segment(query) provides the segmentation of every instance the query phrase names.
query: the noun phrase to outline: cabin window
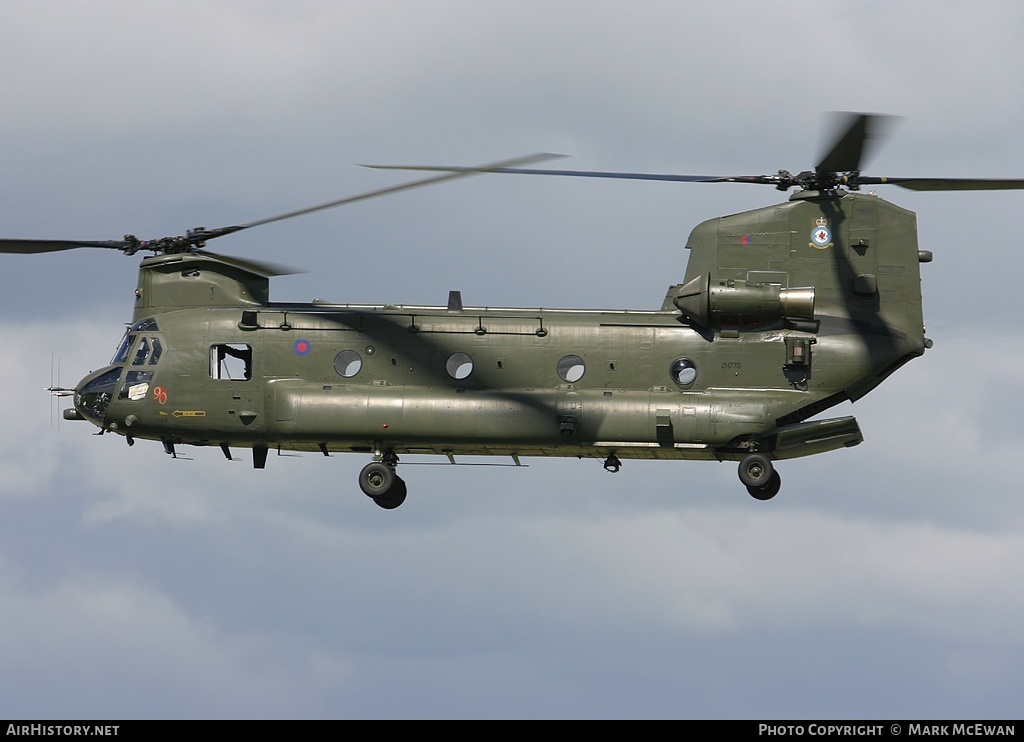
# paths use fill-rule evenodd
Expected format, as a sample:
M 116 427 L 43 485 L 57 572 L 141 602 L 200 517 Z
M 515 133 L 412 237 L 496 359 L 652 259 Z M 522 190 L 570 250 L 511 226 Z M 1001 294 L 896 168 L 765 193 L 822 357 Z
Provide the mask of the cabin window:
M 345 378 L 351 378 L 357 375 L 361 369 L 362 365 L 361 355 L 354 350 L 346 349 L 339 352 L 336 356 L 334 362 L 334 368 L 339 375 Z
M 557 367 L 557 373 L 562 380 L 570 383 L 574 383 L 580 380 L 583 376 L 585 372 L 585 363 L 581 357 L 573 354 L 563 356 L 558 362 Z
M 450 377 L 456 380 L 463 380 L 470 376 L 473 370 L 474 366 L 472 358 L 468 354 L 461 352 L 457 352 L 450 355 L 446 363 L 446 371 Z
M 247 344 L 220 344 L 211 347 L 210 358 L 210 376 L 214 379 L 249 380 L 252 376 L 252 347 Z
M 149 358 L 148 365 L 157 365 L 158 362 L 162 353 L 162 344 L 158 338 L 152 337 L 150 341 L 152 349 Z
M 681 387 L 686 387 L 693 384 L 697 377 L 698 372 L 695 362 L 687 358 L 678 358 L 671 363 L 670 368 L 670 375 L 674 383 Z

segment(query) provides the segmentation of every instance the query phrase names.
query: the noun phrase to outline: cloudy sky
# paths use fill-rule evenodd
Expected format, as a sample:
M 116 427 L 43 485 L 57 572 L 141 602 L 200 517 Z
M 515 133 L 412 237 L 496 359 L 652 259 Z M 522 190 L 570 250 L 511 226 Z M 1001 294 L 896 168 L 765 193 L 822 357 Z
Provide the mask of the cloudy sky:
M 918 213 L 921 246 L 936 254 L 923 273 L 931 351 L 843 414 L 857 414 L 866 440 L 857 448 L 785 463 L 783 492 L 771 503 L 756 502 L 741 489 L 732 464 L 631 462 L 613 476 L 594 461 L 536 460 L 527 468 L 408 466 L 409 500 L 395 512 L 377 509 L 356 488 L 361 456 L 271 457 L 265 472 L 199 448 L 174 461 L 156 444 L 93 436 L 91 425 L 57 422 L 45 390 L 58 366 L 65 385 L 107 362 L 131 313 L 136 261 L 105 250 L 0 259 L 0 718 L 900 717 L 1019 718 L 1024 685 L 1024 519 L 1020 465 L 1024 370 L 1019 229 L 1022 193 L 919 194 L 892 188 L 880 194 Z M 812 168 L 822 151 L 824 111 L 880 111 L 903 117 L 867 169 L 878 176 L 1024 177 L 1024 10 L 1016 0 L 848 3 L 750 0 L 709 4 L 633 0 L 177 2 L 3 2 L 0 6 L 0 233 L 9 237 L 116 239 L 128 231 L 145 238 L 248 221 L 400 182 L 407 175 L 359 168 L 358 163 L 474 164 L 542 151 L 570 154 L 565 167 L 737 175 Z M 274 279 L 273 299 L 440 304 L 456 288 L 470 304 L 654 309 L 685 270 L 685 235 L 703 219 L 769 204 L 783 197 L 767 187 L 482 176 L 370 201 L 222 238 L 218 251 L 304 267 L 308 273 Z

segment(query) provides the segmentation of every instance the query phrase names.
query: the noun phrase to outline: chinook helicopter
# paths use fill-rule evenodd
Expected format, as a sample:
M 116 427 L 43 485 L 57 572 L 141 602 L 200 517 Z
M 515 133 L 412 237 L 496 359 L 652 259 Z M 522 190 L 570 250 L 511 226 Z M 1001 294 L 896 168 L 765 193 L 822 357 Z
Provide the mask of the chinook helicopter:
M 860 174 L 861 159 L 887 117 L 850 113 L 829 151 L 813 171 L 755 176 L 711 176 L 622 173 L 525 168 L 554 155 L 537 155 L 475 167 L 401 167 L 444 174 L 240 225 L 189 231 L 183 236 L 143 241 L 131 235 L 112 241 L 2 239 L 0 253 L 38 253 L 88 247 L 154 253 L 141 260 L 132 321 L 109 364 L 83 378 L 73 389 L 50 387 L 51 393 L 74 396 L 64 419 L 85 420 L 128 441 L 157 440 L 172 457 L 180 446 L 217 446 L 230 461 L 233 448 L 250 448 L 254 467 L 264 469 L 269 451 L 354 452 L 372 457 L 358 475 L 359 488 L 378 505 L 389 510 L 405 502 L 408 487 L 395 471 L 403 454 L 431 454 L 459 464 L 457 456 L 504 456 L 514 465 L 531 456 L 595 458 L 610 472 L 619 472 L 624 458 L 737 461 L 739 479 L 753 498 L 768 501 L 782 486 L 775 462 L 855 446 L 864 440 L 853 416 L 811 419 L 844 401 L 857 401 L 932 344 L 924 335 L 920 266 L 932 257 L 917 246 L 916 215 L 859 188 L 883 184 L 918 190 L 1024 189 L 1024 180 L 871 177 Z M 384 194 L 484 172 L 710 183 L 755 183 L 796 190 L 785 203 L 704 221 L 690 233 L 687 271 L 654 311 L 465 307 L 458 291 L 442 306 L 270 302 L 269 279 L 285 272 L 277 266 L 208 252 L 205 243 L 219 236 Z

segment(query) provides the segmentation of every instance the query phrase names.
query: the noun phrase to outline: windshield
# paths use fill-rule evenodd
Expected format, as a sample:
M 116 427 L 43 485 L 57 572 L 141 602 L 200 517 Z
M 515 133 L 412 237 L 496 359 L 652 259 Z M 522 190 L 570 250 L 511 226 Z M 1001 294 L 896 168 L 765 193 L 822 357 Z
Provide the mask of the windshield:
M 115 364 L 126 362 L 130 346 L 135 336 L 128 331 L 126 331 L 110 363 Z

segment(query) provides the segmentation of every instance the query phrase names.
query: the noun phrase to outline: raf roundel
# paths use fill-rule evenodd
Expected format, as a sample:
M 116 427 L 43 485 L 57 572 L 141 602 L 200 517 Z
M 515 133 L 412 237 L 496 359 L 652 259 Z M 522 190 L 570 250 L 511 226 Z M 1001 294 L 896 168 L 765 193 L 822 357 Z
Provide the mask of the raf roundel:
M 297 355 L 302 356 L 308 355 L 311 350 L 311 344 L 308 340 L 300 338 L 295 341 L 294 346 L 294 350 Z

